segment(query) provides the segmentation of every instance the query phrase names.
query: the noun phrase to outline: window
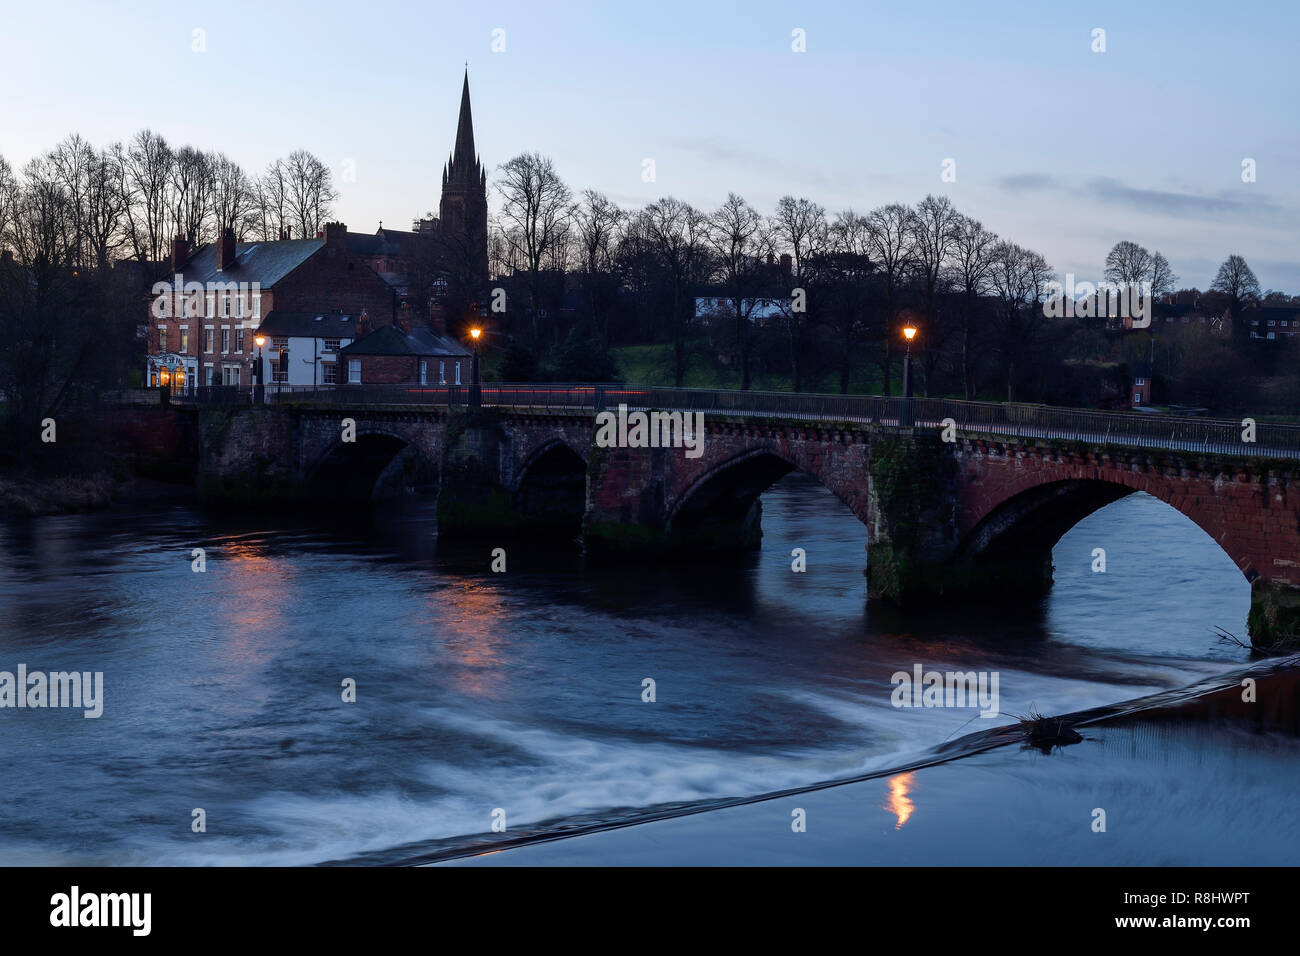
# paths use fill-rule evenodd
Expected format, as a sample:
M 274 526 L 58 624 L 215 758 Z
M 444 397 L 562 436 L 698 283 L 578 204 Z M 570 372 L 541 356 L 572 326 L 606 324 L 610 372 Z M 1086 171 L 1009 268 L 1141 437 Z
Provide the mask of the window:
M 286 348 L 279 348 L 275 358 L 272 363 L 273 377 L 273 383 L 288 384 L 289 358 L 289 350 Z
M 222 347 L 221 351 L 224 353 L 230 353 L 230 330 L 228 326 L 222 328 Z
M 289 341 L 288 337 L 272 337 L 272 347 L 277 350 L 282 349 L 289 349 Z
M 438 382 L 441 386 L 446 384 L 445 361 L 439 360 L 439 377 Z
M 215 317 L 215 293 L 209 292 L 206 297 L 206 311 L 207 317 Z
M 426 360 L 421 360 L 419 364 L 420 378 L 420 385 L 427 385 L 428 364 Z
M 1135 380 L 1135 386 L 1143 386 L 1145 383 L 1145 377 L 1137 377 Z
M 205 328 L 205 345 L 204 352 L 211 354 L 214 350 L 214 331 L 211 327 Z
M 183 328 L 180 331 L 180 352 L 183 354 L 188 354 L 189 348 L 189 343 L 188 330 Z
M 1140 405 L 1142 402 L 1142 397 L 1140 393 L 1135 393 L 1133 397 L 1133 405 Z
M 222 317 L 230 317 L 230 298 L 229 293 L 223 293 L 222 298 Z
M 241 318 L 243 317 L 244 311 L 244 300 L 242 295 L 238 295 L 235 300 L 235 316 Z
M 460 386 L 461 382 L 461 364 L 458 360 L 455 364 L 455 384 Z
M 216 376 L 216 369 L 210 364 L 205 364 L 205 370 L 206 386 L 212 386 L 218 384 Z
M 337 383 L 337 362 L 327 362 L 322 364 L 322 379 L 323 383 L 332 385 Z
M 167 350 L 167 330 L 165 326 L 158 326 L 158 349 L 159 353 L 165 353 Z
M 324 341 L 324 350 L 332 352 L 340 350 L 340 338 L 326 338 Z
M 1276 320 L 1268 320 L 1267 326 L 1272 327 L 1276 325 Z
M 240 367 L 236 366 L 231 366 L 227 368 L 227 384 L 237 386 L 240 384 Z
M 348 359 L 348 381 L 352 384 L 361 384 L 361 361 L 358 359 Z

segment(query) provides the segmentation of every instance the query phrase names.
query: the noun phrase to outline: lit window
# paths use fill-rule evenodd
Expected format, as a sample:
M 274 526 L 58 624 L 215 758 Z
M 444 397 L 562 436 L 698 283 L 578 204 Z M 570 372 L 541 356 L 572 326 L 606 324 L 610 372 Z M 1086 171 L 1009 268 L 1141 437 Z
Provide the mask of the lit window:
M 158 330 L 158 339 L 159 343 L 158 348 L 159 353 L 165 353 L 167 350 L 167 330 L 165 326 L 160 326 Z
M 208 327 L 205 331 L 205 353 L 211 353 L 214 351 L 214 330 Z
M 180 333 L 180 352 L 183 354 L 188 354 L 188 330 L 182 329 Z

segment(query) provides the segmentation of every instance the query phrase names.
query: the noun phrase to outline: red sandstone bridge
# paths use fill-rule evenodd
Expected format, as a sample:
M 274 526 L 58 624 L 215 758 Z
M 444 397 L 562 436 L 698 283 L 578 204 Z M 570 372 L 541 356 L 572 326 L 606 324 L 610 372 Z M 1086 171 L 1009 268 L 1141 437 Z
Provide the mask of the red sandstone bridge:
M 269 392 L 264 403 L 250 404 L 248 392 L 192 395 L 200 413 L 200 486 L 214 497 L 296 501 L 317 497 L 369 501 L 375 489 L 436 480 L 440 528 L 447 533 L 580 533 L 590 551 L 664 555 L 757 545 L 762 491 L 792 469 L 814 475 L 868 527 L 867 582 L 871 596 L 901 602 L 1004 592 L 1039 593 L 1051 583 L 1051 548 L 1072 525 L 1104 505 L 1136 491 L 1148 492 L 1188 516 L 1222 547 L 1252 586 L 1251 634 L 1259 645 L 1300 629 L 1300 490 L 1289 487 L 1300 474 L 1300 426 L 935 399 L 671 389 L 619 386 L 483 385 L 477 396 L 471 387 L 357 387 Z M 598 446 L 595 413 L 619 407 L 703 413 L 704 450 L 695 458 L 676 448 Z

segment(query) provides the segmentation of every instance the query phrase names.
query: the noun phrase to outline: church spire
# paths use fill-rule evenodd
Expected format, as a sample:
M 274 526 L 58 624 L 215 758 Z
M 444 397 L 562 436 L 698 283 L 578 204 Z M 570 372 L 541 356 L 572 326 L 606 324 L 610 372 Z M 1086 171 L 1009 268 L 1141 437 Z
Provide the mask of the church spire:
M 451 179 L 467 182 L 473 182 L 479 178 L 478 161 L 475 149 L 468 77 L 468 72 L 466 67 L 464 78 L 455 143 L 448 172 Z

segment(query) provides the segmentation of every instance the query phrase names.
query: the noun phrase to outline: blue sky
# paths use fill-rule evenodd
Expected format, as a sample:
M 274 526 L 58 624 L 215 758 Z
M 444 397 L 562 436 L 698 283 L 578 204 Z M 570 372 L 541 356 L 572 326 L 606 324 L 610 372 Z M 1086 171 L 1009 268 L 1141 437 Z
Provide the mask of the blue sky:
M 14 0 L 0 16 L 0 151 L 16 168 L 75 129 L 99 146 L 149 126 L 173 142 L 223 150 L 253 172 L 298 147 L 312 150 L 340 173 L 351 159 L 356 181 L 342 183 L 338 214 L 355 231 L 398 225 L 437 205 L 440 169 L 452 145 L 463 63 L 469 61 L 478 148 L 490 170 L 521 150 L 549 154 L 574 190 L 596 187 L 629 207 L 671 194 L 712 209 L 733 189 L 766 212 L 782 194 L 808 195 L 833 212 L 943 192 L 989 227 L 1045 254 L 1056 270 L 1095 280 L 1111 243 L 1130 238 L 1167 254 L 1183 285 L 1206 286 L 1228 253 L 1245 254 L 1264 286 L 1300 293 L 1300 55 L 1300 3 L 888 3 L 549 3 L 240 2 L 36 3 Z M 1256 160 L 1257 181 L 1242 183 L 1242 159 Z M 956 182 L 939 179 L 945 158 L 956 161 Z M 791 51 L 794 29 L 806 31 L 806 53 Z M 1106 30 L 1106 52 L 1092 52 L 1094 28 Z M 491 52 L 494 29 L 505 30 L 505 52 Z M 656 182 L 641 181 L 645 158 L 655 161 Z M 205 30 L 205 53 L 192 50 L 195 29 Z

